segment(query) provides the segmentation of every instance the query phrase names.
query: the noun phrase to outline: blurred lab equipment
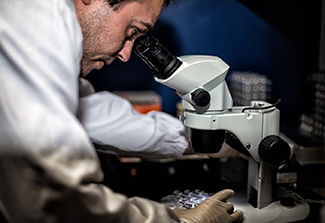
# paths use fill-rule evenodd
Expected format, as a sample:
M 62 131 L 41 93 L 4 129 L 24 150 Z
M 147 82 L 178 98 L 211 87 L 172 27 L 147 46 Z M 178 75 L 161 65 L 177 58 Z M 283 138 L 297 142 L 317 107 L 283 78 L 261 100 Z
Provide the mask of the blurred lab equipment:
M 249 105 L 252 100 L 268 101 L 271 99 L 272 87 L 272 80 L 265 75 L 260 74 L 255 72 L 251 72 L 245 71 L 247 72 L 233 71 L 229 76 L 229 84 L 230 90 L 232 94 L 234 105 Z
M 310 86 L 311 90 L 311 98 L 309 106 L 308 106 L 310 111 L 305 113 L 300 116 L 300 124 L 299 129 L 302 131 L 307 133 L 316 138 L 325 142 L 325 72 L 317 72 L 319 73 L 314 73 L 309 77 L 308 82 Z

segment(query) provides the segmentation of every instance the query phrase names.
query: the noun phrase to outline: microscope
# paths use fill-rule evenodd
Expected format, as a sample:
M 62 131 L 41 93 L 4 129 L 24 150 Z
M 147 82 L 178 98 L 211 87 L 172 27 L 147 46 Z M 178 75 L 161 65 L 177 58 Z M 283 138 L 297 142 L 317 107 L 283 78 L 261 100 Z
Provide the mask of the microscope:
M 252 101 L 250 106 L 233 106 L 233 101 L 225 80 L 229 67 L 226 63 L 216 56 L 198 55 L 192 55 L 177 57 L 173 56 L 153 35 L 145 37 L 135 45 L 135 53 L 151 68 L 156 81 L 173 89 L 182 99 L 182 104 L 185 109 L 182 119 L 184 125 L 191 129 L 191 141 L 193 149 L 198 153 L 217 153 L 226 139 L 230 139 L 228 144 L 240 152 L 249 157 L 248 168 L 247 191 L 242 193 L 238 191 L 231 200 L 235 208 L 244 211 L 244 223 L 283 222 L 295 222 L 306 218 L 309 213 L 309 206 L 304 199 L 297 194 L 276 185 L 276 178 L 279 165 L 291 157 L 291 149 L 287 142 L 279 137 L 279 129 L 280 113 L 275 104 L 271 104 L 264 101 Z

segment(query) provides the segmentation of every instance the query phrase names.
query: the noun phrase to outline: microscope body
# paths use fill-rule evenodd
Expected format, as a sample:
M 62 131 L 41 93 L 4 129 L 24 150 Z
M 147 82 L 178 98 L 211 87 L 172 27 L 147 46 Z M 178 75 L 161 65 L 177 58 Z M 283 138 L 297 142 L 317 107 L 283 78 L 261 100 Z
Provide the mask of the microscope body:
M 249 163 L 248 195 L 253 197 L 257 200 L 253 201 L 259 209 L 265 207 L 274 200 L 273 186 L 275 185 L 276 173 L 276 169 L 272 165 L 264 164 L 259 153 L 259 146 L 262 140 L 268 136 L 277 136 L 279 133 L 279 110 L 269 104 L 270 103 L 259 101 L 253 101 L 250 107 L 233 107 L 233 103 L 231 95 L 226 84 L 225 79 L 229 66 L 218 57 L 210 56 L 199 56 L 194 55 L 190 56 L 178 57 L 183 63 L 173 75 L 169 78 L 164 80 L 156 78 L 156 81 L 175 89 L 182 98 L 182 104 L 185 109 L 182 119 L 185 125 L 193 130 L 210 131 L 226 131 L 231 133 L 236 136 L 247 152 L 246 155 L 251 156 Z M 203 106 L 196 105 L 193 92 L 199 89 L 209 92 L 210 98 L 209 103 Z M 207 138 L 205 137 L 197 143 L 193 143 L 193 137 L 192 135 L 193 150 L 200 151 Z M 218 145 L 212 145 L 219 150 Z M 247 200 L 253 200 L 249 196 Z M 222 138 L 221 143 L 225 142 Z
M 253 101 L 250 107 L 234 107 L 232 98 L 225 80 L 229 66 L 218 57 L 212 56 L 193 55 L 178 57 L 183 63 L 174 74 L 167 79 L 163 79 L 155 78 L 156 81 L 172 88 L 176 90 L 178 94 L 182 99 L 182 104 L 185 109 L 183 121 L 185 125 L 192 129 L 205 130 L 226 130 L 235 134 L 255 160 L 260 161 L 261 159 L 257 149 L 262 139 L 269 135 L 279 135 L 279 111 L 275 106 L 263 101 Z
M 149 66 L 155 74 L 155 80 L 175 90 L 182 99 L 182 104 L 185 109 L 182 119 L 184 124 L 192 130 L 191 140 L 193 149 L 200 153 L 215 153 L 219 151 L 225 140 L 225 135 L 230 134 L 237 143 L 233 148 L 249 157 L 247 190 L 242 197 L 234 200 L 235 207 L 244 211 L 244 222 L 291 222 L 303 219 L 309 214 L 309 205 L 298 195 L 284 195 L 291 198 L 290 207 L 285 207 L 280 203 L 284 193 L 279 193 L 276 184 L 276 176 L 279 165 L 289 159 L 291 152 L 289 145 L 279 137 L 280 111 L 273 105 L 263 101 L 252 101 L 250 106 L 233 106 L 233 101 L 225 80 L 229 67 L 226 63 L 219 58 L 214 56 L 195 55 L 174 57 L 153 37 L 149 37 L 137 47 L 137 53 Z

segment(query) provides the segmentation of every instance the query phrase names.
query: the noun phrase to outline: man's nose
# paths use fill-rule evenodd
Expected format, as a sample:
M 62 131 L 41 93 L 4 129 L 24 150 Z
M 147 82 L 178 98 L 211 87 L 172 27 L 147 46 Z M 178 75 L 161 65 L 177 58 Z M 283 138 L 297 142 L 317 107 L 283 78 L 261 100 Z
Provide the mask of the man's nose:
M 118 52 L 117 56 L 121 61 L 126 62 L 129 60 L 132 52 L 132 48 L 134 43 L 134 41 L 129 40 L 127 41 L 126 41 L 122 49 Z

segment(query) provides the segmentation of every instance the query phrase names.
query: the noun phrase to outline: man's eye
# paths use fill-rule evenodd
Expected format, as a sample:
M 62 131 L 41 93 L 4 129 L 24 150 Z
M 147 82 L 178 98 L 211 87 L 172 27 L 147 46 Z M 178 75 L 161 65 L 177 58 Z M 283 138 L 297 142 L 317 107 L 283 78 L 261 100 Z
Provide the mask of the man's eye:
M 132 35 L 131 33 L 130 39 L 136 38 L 138 36 L 139 32 L 139 30 L 137 29 L 132 29 Z

